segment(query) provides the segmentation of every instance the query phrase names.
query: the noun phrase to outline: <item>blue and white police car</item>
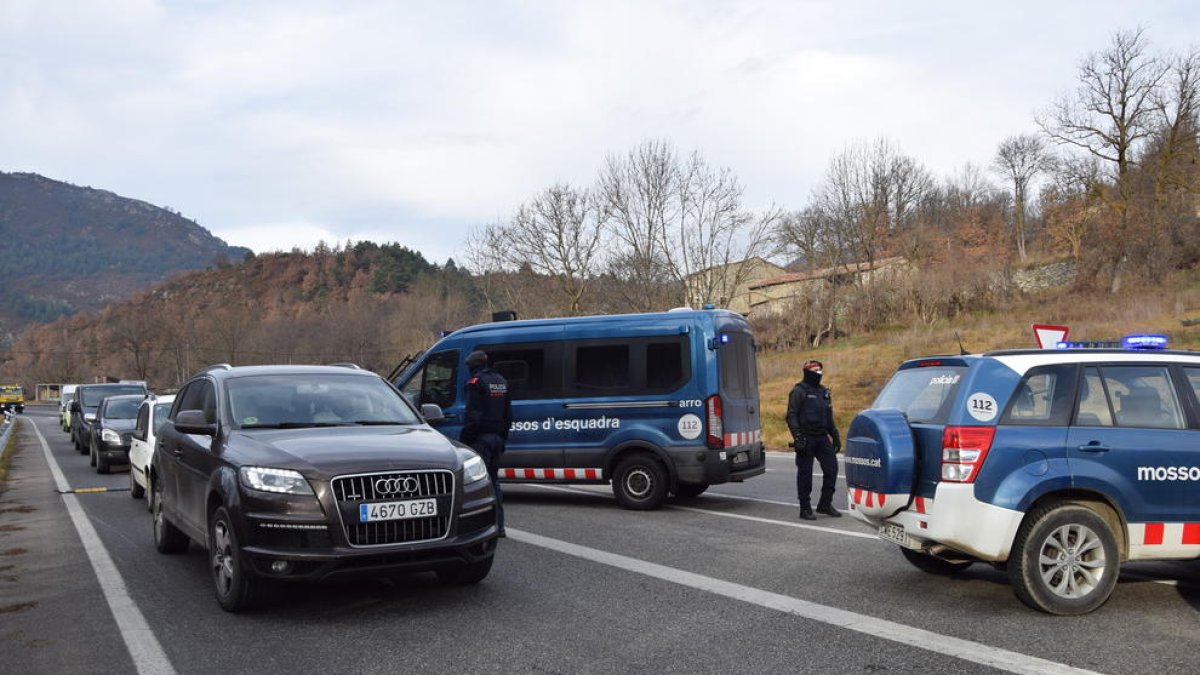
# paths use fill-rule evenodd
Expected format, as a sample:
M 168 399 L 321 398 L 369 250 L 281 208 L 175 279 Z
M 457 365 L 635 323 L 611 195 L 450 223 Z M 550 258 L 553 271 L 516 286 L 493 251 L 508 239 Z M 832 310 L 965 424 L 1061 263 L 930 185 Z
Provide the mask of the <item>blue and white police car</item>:
M 1113 343 L 1059 343 L 1058 349 L 997 351 L 984 354 L 919 358 L 903 362 L 872 405 L 852 421 L 844 454 L 851 514 L 877 528 L 881 538 L 898 544 L 904 556 L 919 569 L 936 574 L 953 574 L 980 560 L 1006 569 L 1017 596 L 1029 606 L 1053 614 L 1083 614 L 1102 606 L 1113 592 L 1122 561 L 1200 559 L 1200 353 L 1166 350 L 1166 337 L 1138 335 Z

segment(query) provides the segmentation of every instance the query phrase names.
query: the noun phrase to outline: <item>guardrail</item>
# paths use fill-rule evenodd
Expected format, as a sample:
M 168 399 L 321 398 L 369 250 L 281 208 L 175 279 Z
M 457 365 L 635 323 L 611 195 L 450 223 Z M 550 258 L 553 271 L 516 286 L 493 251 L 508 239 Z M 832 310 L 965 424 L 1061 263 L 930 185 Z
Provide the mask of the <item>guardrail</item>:
M 7 447 L 8 439 L 16 425 L 16 417 L 9 415 L 0 415 L 3 419 L 3 423 L 0 426 L 0 456 L 3 456 Z

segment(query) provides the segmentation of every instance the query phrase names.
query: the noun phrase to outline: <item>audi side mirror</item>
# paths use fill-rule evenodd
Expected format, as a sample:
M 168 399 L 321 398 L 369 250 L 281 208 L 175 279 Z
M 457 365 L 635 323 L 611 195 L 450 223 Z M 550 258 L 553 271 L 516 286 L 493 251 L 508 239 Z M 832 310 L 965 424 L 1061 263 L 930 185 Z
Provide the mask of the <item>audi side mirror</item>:
M 198 410 L 185 410 L 179 412 L 175 420 L 175 426 L 179 433 L 209 436 L 214 436 L 216 433 L 216 424 L 207 422 L 204 411 Z
M 445 415 L 442 409 L 439 405 L 430 403 L 421 404 L 421 413 L 428 424 L 437 424 L 446 420 Z

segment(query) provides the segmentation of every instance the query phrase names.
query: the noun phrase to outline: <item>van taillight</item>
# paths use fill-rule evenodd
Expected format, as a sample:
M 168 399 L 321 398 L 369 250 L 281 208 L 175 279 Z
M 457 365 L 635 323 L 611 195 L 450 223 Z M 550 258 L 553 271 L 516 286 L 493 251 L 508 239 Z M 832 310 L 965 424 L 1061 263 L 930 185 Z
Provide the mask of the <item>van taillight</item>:
M 719 449 L 724 448 L 723 419 L 722 403 L 719 396 L 714 395 L 709 397 L 706 401 L 707 432 L 706 441 L 707 447 L 714 449 Z
M 963 426 L 947 426 L 943 433 L 941 475 L 943 481 L 973 484 L 990 448 L 995 434 L 995 427 Z

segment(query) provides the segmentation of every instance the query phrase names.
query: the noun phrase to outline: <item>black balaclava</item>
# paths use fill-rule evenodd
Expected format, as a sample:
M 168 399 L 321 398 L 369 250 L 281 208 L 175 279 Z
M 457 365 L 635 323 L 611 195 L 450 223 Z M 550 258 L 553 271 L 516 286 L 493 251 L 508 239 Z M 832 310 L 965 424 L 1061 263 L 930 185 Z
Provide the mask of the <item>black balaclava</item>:
M 821 373 L 814 370 L 805 369 L 803 372 L 803 381 L 810 386 L 819 386 L 821 381 L 822 375 Z

